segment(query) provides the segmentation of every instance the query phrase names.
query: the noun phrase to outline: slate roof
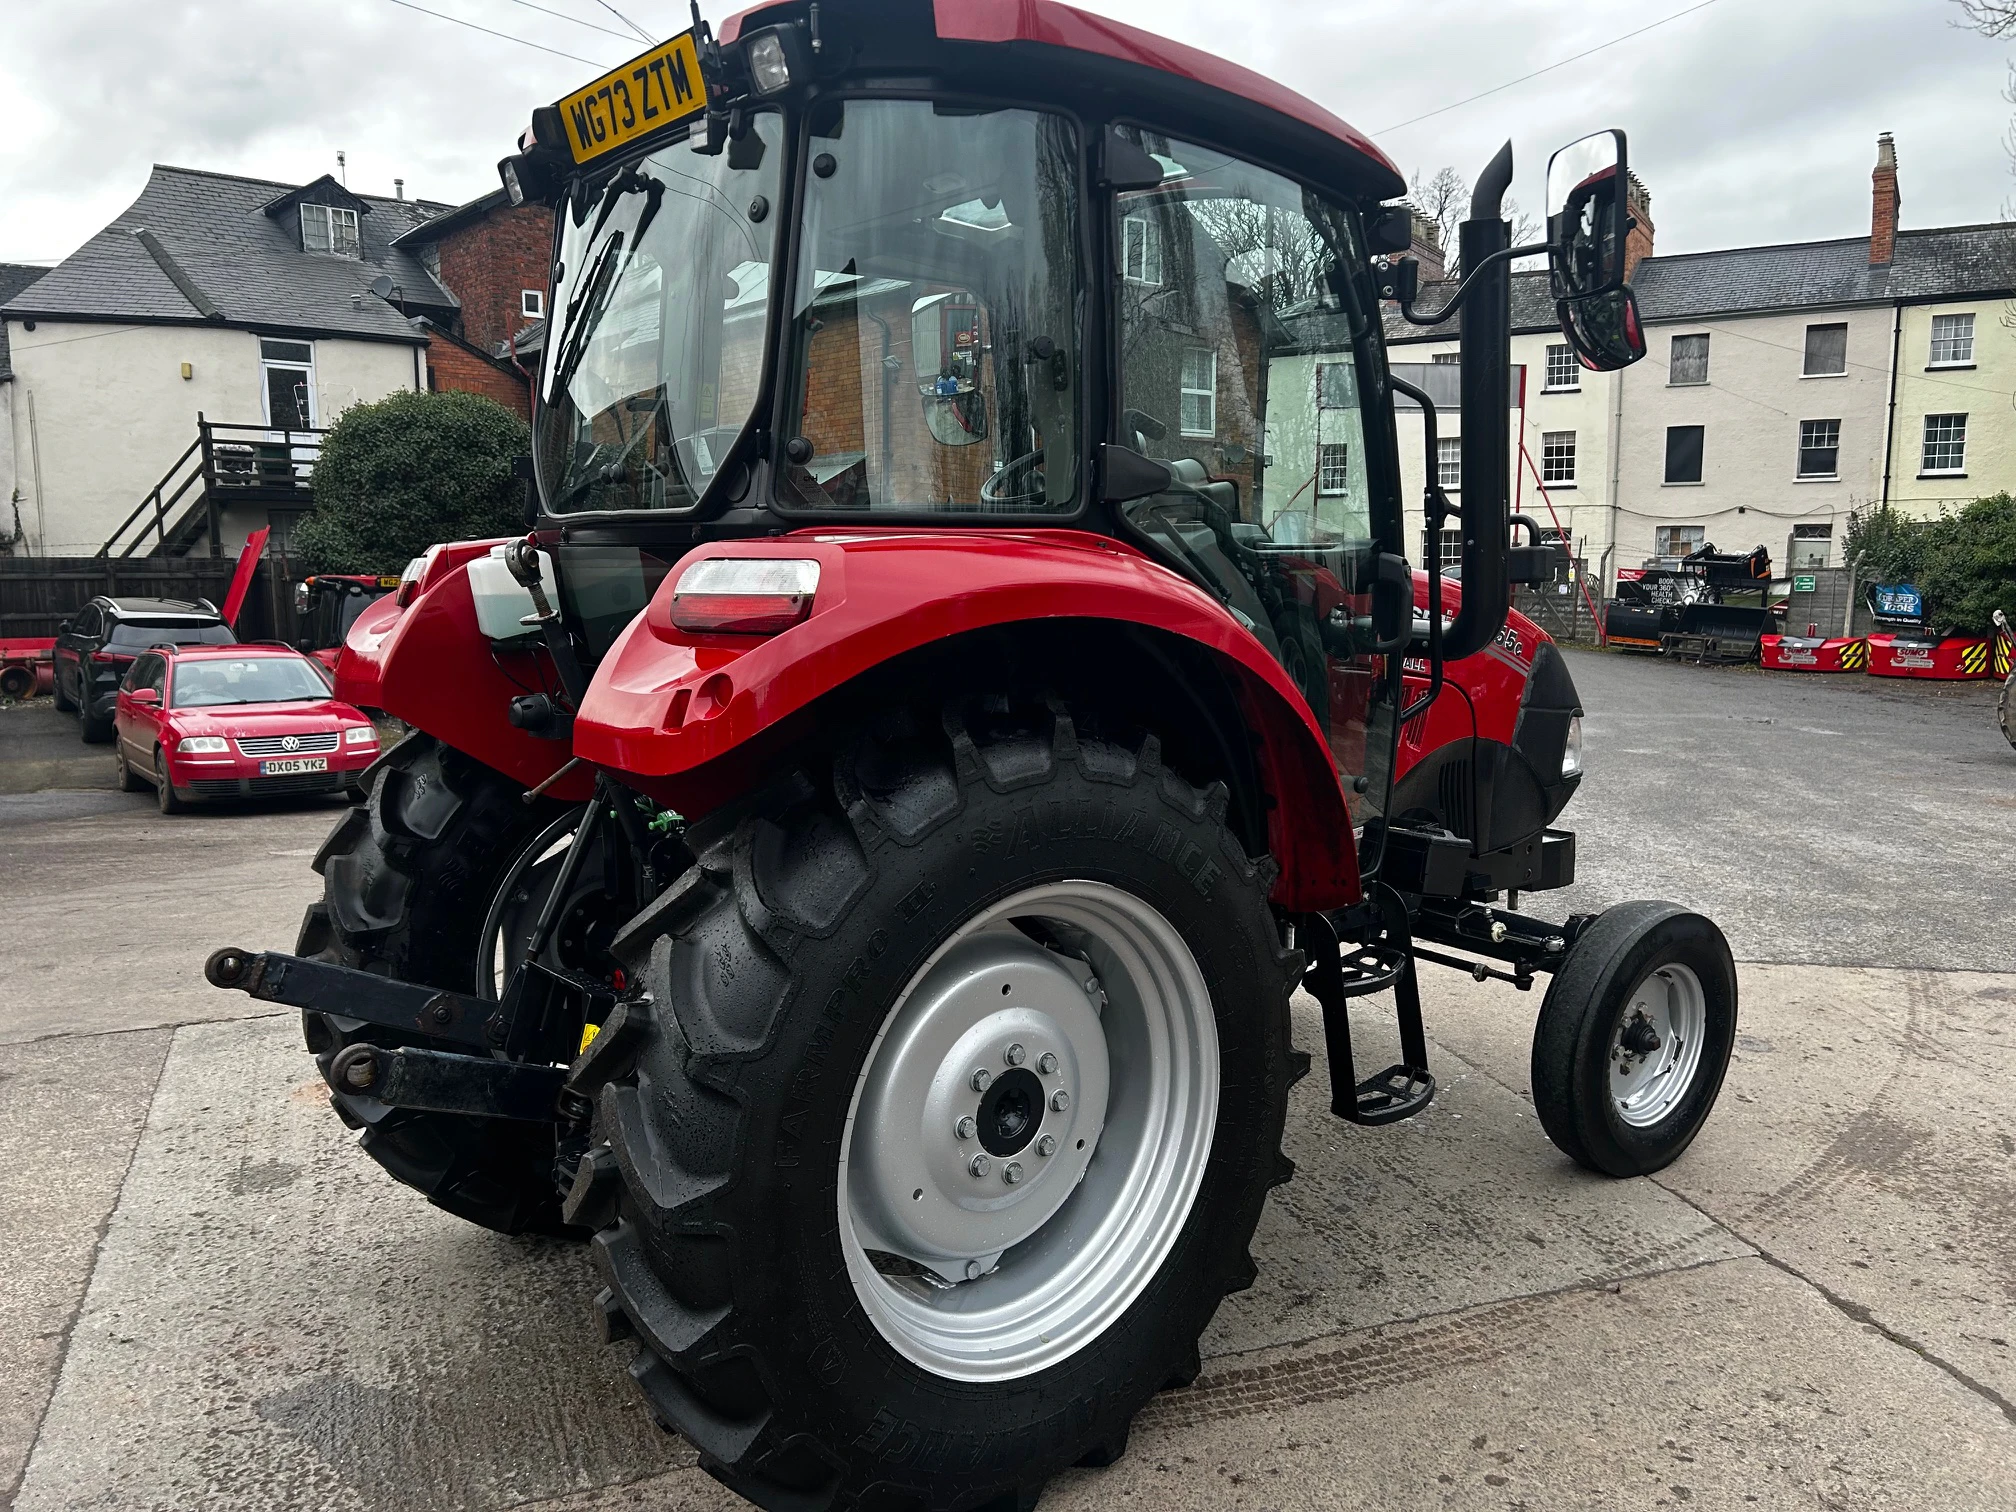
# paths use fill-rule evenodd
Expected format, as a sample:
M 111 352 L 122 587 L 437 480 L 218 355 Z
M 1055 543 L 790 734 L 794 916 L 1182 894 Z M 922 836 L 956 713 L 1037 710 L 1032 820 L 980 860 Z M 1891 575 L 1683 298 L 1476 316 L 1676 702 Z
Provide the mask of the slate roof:
M 299 186 L 156 164 L 145 188 L 130 207 L 30 289 L 0 300 L 7 318 L 42 317 L 146 323 L 211 323 L 202 306 L 213 305 L 222 324 L 293 333 L 421 343 L 425 340 L 393 304 L 370 293 L 372 280 L 387 275 L 402 289 L 407 307 L 426 313 L 453 311 L 459 303 L 414 256 L 390 245 L 402 233 L 452 208 L 443 204 L 358 196 L 369 209 L 359 217 L 362 260 L 301 252 L 293 217 L 268 218 L 262 208 Z
M 33 265 L 0 263 L 0 306 L 4 306 L 8 301 L 49 272 L 49 268 Z M 4 322 L 0 322 L 0 382 L 6 382 L 12 377 L 6 328 Z
M 393 245 L 403 250 L 414 251 L 463 226 L 474 223 L 494 211 L 508 206 L 508 199 L 503 189 L 499 188 L 461 205 L 424 218 L 398 235 Z
M 1717 316 L 2016 294 L 2016 222 L 1900 231 L 1889 266 L 1870 266 L 1867 237 L 1741 248 L 1649 258 L 1640 263 L 1631 281 L 1646 323 L 1692 321 Z M 1556 321 L 1545 270 L 1512 276 L 1512 323 L 1515 334 L 1553 329 Z M 1454 339 L 1461 318 L 1430 328 L 1412 327 L 1390 305 L 1385 316 L 1389 341 Z M 1435 309 L 1453 292 L 1453 284 L 1426 285 L 1415 307 Z

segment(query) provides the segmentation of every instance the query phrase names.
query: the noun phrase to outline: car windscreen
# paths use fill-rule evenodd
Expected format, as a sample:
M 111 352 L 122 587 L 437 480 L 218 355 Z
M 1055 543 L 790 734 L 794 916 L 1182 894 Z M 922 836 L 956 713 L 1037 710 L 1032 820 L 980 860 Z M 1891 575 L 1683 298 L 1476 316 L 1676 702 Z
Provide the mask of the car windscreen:
M 226 645 L 235 642 L 235 636 L 228 626 L 221 624 L 190 624 L 186 622 L 161 623 L 142 621 L 122 621 L 114 625 L 106 644 L 109 649 L 136 651 L 161 643 L 180 645 Z
M 171 687 L 171 705 L 178 708 L 190 708 L 297 701 L 325 701 L 329 696 L 329 687 L 304 658 L 271 656 L 240 658 L 207 657 L 176 664 Z

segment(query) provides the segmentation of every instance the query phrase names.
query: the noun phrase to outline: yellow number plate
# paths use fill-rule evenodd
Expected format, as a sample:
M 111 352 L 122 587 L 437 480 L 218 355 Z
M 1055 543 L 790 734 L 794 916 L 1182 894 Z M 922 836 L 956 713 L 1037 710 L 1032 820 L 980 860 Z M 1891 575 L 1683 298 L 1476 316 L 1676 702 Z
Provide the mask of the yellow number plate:
M 580 165 L 616 150 L 638 138 L 705 110 L 707 97 L 691 32 L 680 35 L 626 63 L 559 103 L 574 161 Z

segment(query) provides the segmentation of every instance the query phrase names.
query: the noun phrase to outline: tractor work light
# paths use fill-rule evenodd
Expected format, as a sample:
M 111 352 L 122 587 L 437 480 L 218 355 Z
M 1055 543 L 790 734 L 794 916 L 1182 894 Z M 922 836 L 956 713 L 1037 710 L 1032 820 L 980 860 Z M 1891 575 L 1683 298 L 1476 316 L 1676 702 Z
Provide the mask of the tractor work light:
M 1583 770 L 1583 749 L 1582 718 L 1578 715 L 1570 719 L 1562 761 L 1561 775 L 1563 779 L 1580 776 Z
M 791 61 L 783 33 L 774 29 L 759 33 L 747 43 L 746 58 L 753 86 L 759 94 L 773 95 L 789 87 L 792 81 Z
M 699 633 L 775 634 L 801 622 L 810 614 L 820 577 L 820 562 L 809 559 L 716 557 L 696 562 L 684 570 L 676 584 L 670 607 L 671 622 L 681 630 Z

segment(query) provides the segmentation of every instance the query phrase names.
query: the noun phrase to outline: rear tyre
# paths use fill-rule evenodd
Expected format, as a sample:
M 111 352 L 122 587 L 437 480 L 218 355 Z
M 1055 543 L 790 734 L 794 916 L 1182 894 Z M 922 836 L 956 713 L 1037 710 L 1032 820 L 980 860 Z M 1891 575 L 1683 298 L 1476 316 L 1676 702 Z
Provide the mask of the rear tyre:
M 524 804 L 521 784 L 426 735 L 416 734 L 396 746 L 371 771 L 368 801 L 345 812 L 314 860 L 325 882 L 325 901 L 309 906 L 295 952 L 443 989 L 489 997 L 498 996 L 499 932 L 525 922 L 543 897 L 535 860 L 526 854 L 568 811 L 564 804 Z M 345 1122 L 362 1131 L 361 1147 L 397 1178 L 458 1217 L 506 1233 L 574 1234 L 560 1216 L 554 1125 L 387 1108 L 370 1098 L 332 1090 L 331 1103 Z M 303 1014 L 304 1034 L 326 1077 L 337 1052 L 361 1040 L 384 1045 L 431 1043 L 352 1020 L 310 1011 Z M 433 1047 L 467 1052 L 467 1047 L 440 1043 Z
M 1546 993 L 1532 1045 L 1531 1079 L 1536 1111 L 1549 1138 L 1579 1165 L 1624 1178 L 1662 1170 L 1686 1150 L 1715 1103 L 1732 1050 L 1737 1020 L 1737 976 L 1726 940 L 1711 920 L 1669 903 L 1643 901 L 1619 904 L 1604 913 L 1580 936 Z
M 103 744 L 111 741 L 115 732 L 111 715 L 97 716 L 90 711 L 86 692 L 87 703 L 80 705 L 80 737 L 85 744 Z
M 164 753 L 157 748 L 154 759 L 154 783 L 159 811 L 165 815 L 181 814 L 188 806 L 173 788 L 169 775 Z
M 137 793 L 147 791 L 150 785 L 146 778 L 133 770 L 127 758 L 122 744 L 115 751 L 116 770 L 120 792 Z
M 700 862 L 628 927 L 617 948 L 643 965 L 656 1016 L 576 1069 L 599 1093 L 606 1140 L 580 1164 L 568 1211 L 596 1223 L 605 1328 L 641 1341 L 631 1369 L 659 1420 L 693 1441 L 708 1472 L 764 1508 L 1027 1508 L 1057 1471 L 1117 1459 L 1136 1411 L 1158 1388 L 1196 1375 L 1198 1338 L 1224 1296 L 1254 1280 L 1248 1246 L 1269 1189 L 1293 1170 L 1280 1151 L 1288 1087 L 1308 1063 L 1289 1048 L 1288 1000 L 1302 961 L 1283 946 L 1267 900 L 1273 863 L 1249 858 L 1225 826 L 1226 789 L 1196 790 L 1163 767 L 1156 739 L 1102 732 L 1058 709 L 994 699 L 942 715 L 891 715 L 727 822 L 689 832 Z

